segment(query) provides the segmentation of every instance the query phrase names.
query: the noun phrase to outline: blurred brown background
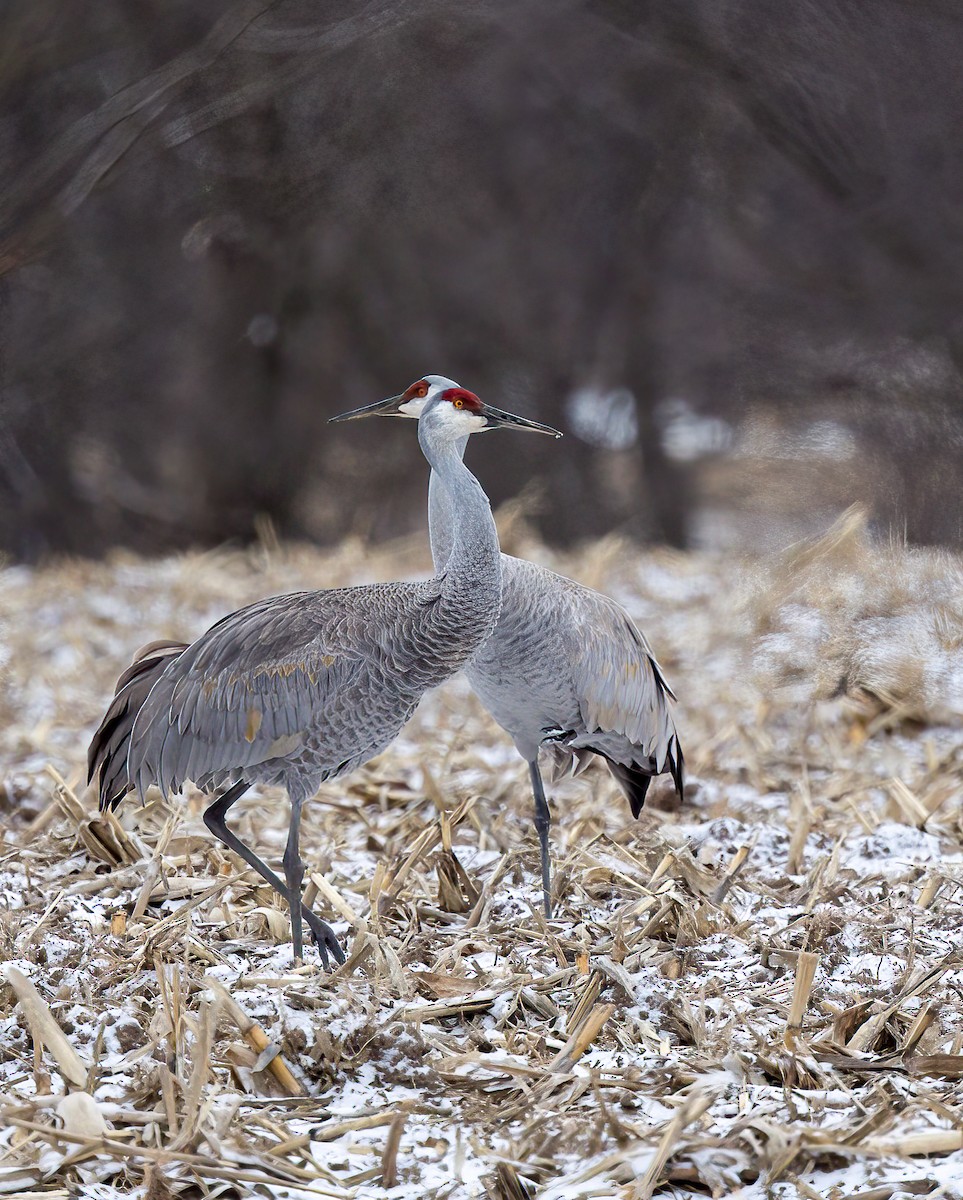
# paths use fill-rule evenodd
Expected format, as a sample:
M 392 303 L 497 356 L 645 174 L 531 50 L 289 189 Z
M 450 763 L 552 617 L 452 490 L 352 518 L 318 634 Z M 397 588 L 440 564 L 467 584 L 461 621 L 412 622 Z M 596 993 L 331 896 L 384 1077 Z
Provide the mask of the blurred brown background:
M 472 448 L 471 461 L 496 503 L 532 485 L 541 535 L 564 543 L 614 530 L 678 545 L 745 546 L 785 541 L 823 526 L 854 499 L 869 503 L 879 529 L 958 546 L 963 540 L 963 140 L 963 11 L 955 0 L 876 0 L 873 5 L 774 0 L 379 0 L 366 4 L 251 0 L 12 0 L 0 17 L 0 546 L 16 558 L 99 553 L 121 544 L 146 552 L 250 537 L 263 516 L 282 534 L 331 543 L 350 531 L 383 538 L 424 523 L 425 473 L 411 428 L 400 421 L 325 429 L 327 416 L 393 393 L 426 371 L 448 374 L 497 404 L 561 426 L 563 443 L 494 434 Z

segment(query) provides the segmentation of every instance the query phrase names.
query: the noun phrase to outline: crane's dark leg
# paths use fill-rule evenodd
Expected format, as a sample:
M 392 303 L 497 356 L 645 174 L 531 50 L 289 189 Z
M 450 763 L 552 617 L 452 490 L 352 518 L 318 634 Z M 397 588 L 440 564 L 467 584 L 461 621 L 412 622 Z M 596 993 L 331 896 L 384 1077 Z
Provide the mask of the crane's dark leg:
M 544 912 L 547 918 L 552 918 L 552 908 L 550 888 L 551 884 L 551 873 L 549 847 L 549 833 L 551 822 L 551 816 L 536 758 L 529 762 L 529 767 L 535 802 L 535 826 L 538 834 L 540 846 Z
M 304 864 L 299 851 L 299 831 L 302 803 L 302 799 L 291 799 L 291 818 L 288 837 L 282 862 L 288 887 L 288 898 L 291 916 L 294 958 L 301 961 L 303 951 L 302 936 L 301 903 Z
M 248 785 L 242 781 L 232 787 L 215 800 L 203 813 L 204 823 L 212 833 L 251 867 L 280 895 L 290 902 L 290 888 L 227 827 L 226 813 L 247 789 Z M 345 962 L 345 956 L 332 929 L 311 910 L 302 904 L 300 914 L 311 930 L 324 965 L 328 965 L 330 952 L 339 964 Z

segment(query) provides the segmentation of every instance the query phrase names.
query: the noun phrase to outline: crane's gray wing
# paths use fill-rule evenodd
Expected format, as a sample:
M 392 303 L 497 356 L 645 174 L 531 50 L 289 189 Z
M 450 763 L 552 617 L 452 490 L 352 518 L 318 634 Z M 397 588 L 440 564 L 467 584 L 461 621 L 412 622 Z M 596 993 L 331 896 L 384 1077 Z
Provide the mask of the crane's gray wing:
M 272 597 L 228 615 L 174 659 L 159 677 L 133 723 L 127 767 L 130 784 L 142 793 L 151 782 L 165 791 L 176 790 L 189 779 L 204 787 L 259 764 L 296 755 L 324 709 L 337 707 L 336 698 L 352 692 L 354 705 L 376 691 L 388 692 L 381 721 L 388 724 L 396 706 L 399 726 L 408 712 L 384 687 L 387 657 L 383 643 L 387 622 L 376 621 L 377 611 L 369 611 L 379 589 L 358 588 Z M 404 620 L 406 609 L 425 599 L 413 589 L 394 584 L 391 595 L 397 619 Z
M 619 605 L 599 593 L 585 592 L 581 599 L 584 606 L 584 619 L 572 627 L 568 647 L 573 667 L 573 678 L 582 719 L 589 734 L 598 732 L 620 735 L 640 750 L 640 758 L 654 760 L 656 774 L 666 769 L 666 762 L 671 753 L 675 730 L 668 701 L 675 698 L 646 639 Z
M 130 789 L 127 768 L 128 753 L 133 725 L 139 712 L 158 679 L 173 658 L 189 648 L 185 643 L 164 640 L 151 642 L 136 652 L 130 665 L 117 680 L 114 697 L 91 741 L 88 753 L 88 784 L 97 773 L 100 809 L 114 808 Z

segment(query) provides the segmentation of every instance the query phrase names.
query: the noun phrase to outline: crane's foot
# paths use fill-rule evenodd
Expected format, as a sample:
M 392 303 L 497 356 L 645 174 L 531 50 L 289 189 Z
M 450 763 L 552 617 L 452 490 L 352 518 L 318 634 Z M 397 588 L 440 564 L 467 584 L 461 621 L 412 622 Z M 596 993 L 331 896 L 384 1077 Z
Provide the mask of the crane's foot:
M 334 932 L 328 924 L 319 917 L 306 905 L 302 904 L 301 911 L 303 919 L 310 930 L 315 943 L 321 956 L 323 966 L 327 969 L 329 965 L 329 953 L 339 965 L 346 961 L 345 954 Z

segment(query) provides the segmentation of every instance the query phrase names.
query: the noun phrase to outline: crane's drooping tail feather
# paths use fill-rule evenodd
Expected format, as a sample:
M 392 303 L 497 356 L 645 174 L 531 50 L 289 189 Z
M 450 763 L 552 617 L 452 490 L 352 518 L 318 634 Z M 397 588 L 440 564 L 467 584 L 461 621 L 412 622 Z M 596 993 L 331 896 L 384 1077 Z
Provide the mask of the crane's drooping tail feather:
M 101 810 L 114 809 L 133 786 L 128 776 L 127 759 L 131 734 L 136 717 L 157 680 L 169 663 L 188 647 L 185 643 L 169 641 L 155 641 L 143 647 L 135 654 L 131 664 L 118 679 L 114 695 L 101 724 L 92 739 L 88 754 L 88 784 L 99 771 L 99 806 Z
M 550 781 L 555 784 L 567 778 L 574 778 L 584 773 L 594 760 L 596 751 L 588 748 L 578 748 L 546 740 L 544 744 L 550 755 L 548 768 Z
M 609 770 L 628 800 L 633 817 L 638 818 L 641 813 L 652 777 L 648 771 L 644 771 L 632 766 L 626 766 L 608 760 Z
M 649 786 L 654 773 L 632 765 L 626 766 L 607 759 L 610 772 L 619 785 L 629 802 L 633 817 L 639 818 L 644 804 Z M 684 799 L 684 756 L 677 736 L 673 735 L 669 741 L 665 763 L 663 769 L 669 772 L 680 800 Z
M 669 737 L 665 757 L 660 769 L 656 757 L 651 757 L 645 765 L 633 763 L 626 764 L 615 761 L 602 749 L 596 746 L 573 747 L 567 740 L 575 736 L 572 732 L 559 729 L 545 731 L 544 749 L 551 755 L 551 780 L 557 782 L 565 777 L 580 775 L 598 755 L 605 760 L 610 772 L 628 800 L 634 818 L 640 816 L 651 780 L 655 775 L 669 772 L 680 800 L 684 800 L 684 758 L 678 736 L 674 733 Z
M 670 741 L 666 760 L 680 801 L 684 801 L 685 762 L 680 742 L 676 734 Z

